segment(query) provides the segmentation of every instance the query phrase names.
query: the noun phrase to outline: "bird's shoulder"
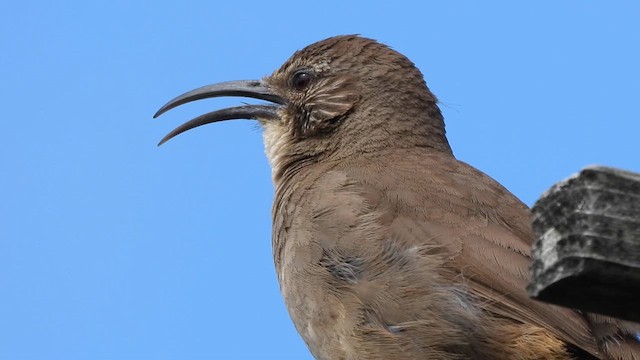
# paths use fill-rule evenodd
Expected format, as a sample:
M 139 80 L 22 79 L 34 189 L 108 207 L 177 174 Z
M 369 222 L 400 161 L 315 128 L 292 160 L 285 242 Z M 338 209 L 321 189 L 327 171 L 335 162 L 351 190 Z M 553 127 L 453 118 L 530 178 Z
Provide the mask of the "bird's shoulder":
M 527 206 L 491 177 L 448 154 L 418 149 L 362 156 L 334 163 L 319 164 L 318 171 L 311 175 L 305 190 L 319 197 L 334 197 L 333 201 L 316 202 L 313 207 L 317 211 L 329 212 L 342 209 L 357 209 L 362 212 L 376 212 L 384 219 L 400 217 L 412 219 L 419 222 L 443 224 L 450 228 L 458 228 L 465 231 L 481 227 L 484 234 L 491 227 L 502 228 L 518 241 L 507 241 L 504 245 L 520 253 L 528 254 L 533 237 L 530 225 L 530 214 Z
M 323 162 L 309 166 L 277 186 L 274 207 L 274 223 L 287 229 L 312 223 L 315 230 L 338 229 L 344 236 L 346 228 L 356 232 L 375 225 L 385 232 L 422 229 L 434 236 L 429 241 L 447 247 L 452 254 L 464 251 L 465 240 L 469 235 L 480 236 L 485 240 L 527 257 L 533 237 L 530 226 L 530 215 L 527 207 L 500 184 L 485 174 L 447 154 L 415 152 L 408 151 L 400 153 L 396 152 L 388 154 L 365 155 L 335 162 Z M 426 241 L 426 237 L 416 236 L 413 241 L 421 243 Z
M 396 152 L 386 154 L 368 154 L 339 161 L 318 163 L 305 169 L 278 186 L 274 204 L 274 245 L 276 249 L 284 246 L 283 241 L 293 242 L 304 248 L 308 242 L 319 243 L 324 247 L 337 246 L 351 248 L 365 247 L 372 243 L 390 241 L 399 242 L 406 246 L 428 246 L 441 263 L 473 265 L 478 267 L 473 276 L 504 277 L 511 287 L 516 280 L 520 286 L 526 278 L 530 247 L 533 237 L 530 226 L 530 215 L 526 206 L 497 182 L 485 174 L 447 154 L 414 151 Z

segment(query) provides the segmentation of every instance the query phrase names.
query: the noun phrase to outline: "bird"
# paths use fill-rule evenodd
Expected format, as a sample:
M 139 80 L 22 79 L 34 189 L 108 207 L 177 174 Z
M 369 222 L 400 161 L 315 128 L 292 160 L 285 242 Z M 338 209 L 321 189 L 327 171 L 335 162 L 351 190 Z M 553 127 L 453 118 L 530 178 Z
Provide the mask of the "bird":
M 315 358 L 336 360 L 403 359 L 558 359 L 599 359 L 640 360 L 640 345 L 635 336 L 640 325 L 599 315 L 587 314 L 529 299 L 525 289 L 529 280 L 530 250 L 534 238 L 529 208 L 494 179 L 455 157 L 446 136 L 444 120 L 436 96 L 430 91 L 419 68 L 408 58 L 385 44 L 359 35 L 340 35 L 321 40 L 295 52 L 283 65 L 270 75 L 258 80 L 229 81 L 205 86 L 182 94 L 164 105 L 154 117 L 178 106 L 200 99 L 224 96 L 238 96 L 263 100 L 267 103 L 220 109 L 192 119 L 169 133 L 159 145 L 185 131 L 206 124 L 235 119 L 254 119 L 260 124 L 275 191 L 272 212 L 272 242 L 275 267 L 282 296 L 295 327 Z

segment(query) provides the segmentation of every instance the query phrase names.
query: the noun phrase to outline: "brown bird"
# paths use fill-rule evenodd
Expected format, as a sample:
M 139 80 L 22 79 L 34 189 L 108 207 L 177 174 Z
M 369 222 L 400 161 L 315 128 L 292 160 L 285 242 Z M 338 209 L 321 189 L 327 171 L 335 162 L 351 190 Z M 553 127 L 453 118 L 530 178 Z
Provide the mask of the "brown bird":
M 428 89 L 420 71 L 405 56 L 376 41 L 356 36 L 338 36 L 315 43 L 297 52 L 273 74 L 261 80 L 228 82 L 199 88 L 174 99 L 158 111 L 157 116 L 174 107 L 194 100 L 220 96 L 245 96 L 274 102 L 268 105 L 248 105 L 211 112 L 187 122 L 166 136 L 161 143 L 182 132 L 207 123 L 233 119 L 256 119 L 262 124 L 267 157 L 271 163 L 275 192 L 273 211 L 273 252 L 280 287 L 293 322 L 316 359 L 640 359 L 640 345 L 634 336 L 640 325 L 600 316 L 582 314 L 529 299 L 525 291 L 533 237 L 529 209 L 494 179 L 455 158 L 445 136 L 445 125 L 435 97 Z

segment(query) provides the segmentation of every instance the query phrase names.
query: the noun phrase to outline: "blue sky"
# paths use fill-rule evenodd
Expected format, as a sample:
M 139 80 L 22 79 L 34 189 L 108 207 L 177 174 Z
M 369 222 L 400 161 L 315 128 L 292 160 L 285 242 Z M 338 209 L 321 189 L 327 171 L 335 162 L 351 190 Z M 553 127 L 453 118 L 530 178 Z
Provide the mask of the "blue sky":
M 187 133 L 158 148 L 155 144 L 175 126 L 199 114 L 245 101 L 238 98 L 208 100 L 184 106 L 152 121 L 153 112 L 174 96 L 199 86 L 224 80 L 253 79 L 268 75 L 300 47 L 333 35 L 355 33 L 380 40 L 408 56 L 422 70 L 432 91 L 440 98 L 455 155 L 494 177 L 530 205 L 551 185 L 589 164 L 604 164 L 639 172 L 640 6 L 636 1 L 548 1 L 528 2 L 500 1 L 433 1 L 404 5 L 399 2 L 369 2 L 366 7 L 346 2 L 328 1 L 305 4 L 298 2 L 56 1 L 4 1 L 0 6 L 0 97 L 3 109 L 0 148 L 0 359 L 312 359 L 289 319 L 280 296 L 271 257 L 270 213 L 273 189 L 258 126 L 245 120 L 206 126 Z

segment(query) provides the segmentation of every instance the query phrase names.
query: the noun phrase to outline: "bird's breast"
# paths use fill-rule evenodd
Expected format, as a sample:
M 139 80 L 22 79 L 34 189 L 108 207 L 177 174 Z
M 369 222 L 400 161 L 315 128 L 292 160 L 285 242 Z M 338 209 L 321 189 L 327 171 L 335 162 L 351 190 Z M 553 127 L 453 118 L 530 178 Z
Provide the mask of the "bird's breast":
M 281 288 L 287 307 L 297 329 L 317 358 L 341 358 L 321 353 L 327 349 L 341 349 L 344 358 L 362 359 L 363 346 L 370 343 L 388 342 L 394 344 L 428 335 L 436 348 L 461 346 L 448 335 L 453 332 L 460 335 L 459 342 L 463 343 L 478 325 L 480 310 L 463 286 L 454 284 L 446 271 L 441 268 L 447 257 L 431 240 L 439 237 L 442 227 L 419 222 L 395 212 L 396 205 L 381 192 L 373 191 L 344 172 L 320 169 L 317 174 L 309 173 L 278 189 L 274 206 L 274 250 L 276 266 Z

